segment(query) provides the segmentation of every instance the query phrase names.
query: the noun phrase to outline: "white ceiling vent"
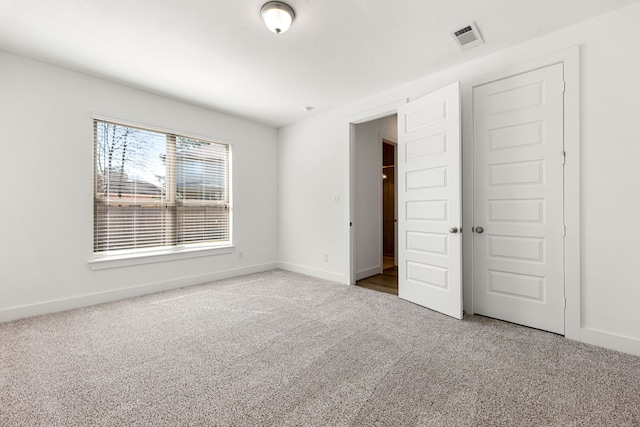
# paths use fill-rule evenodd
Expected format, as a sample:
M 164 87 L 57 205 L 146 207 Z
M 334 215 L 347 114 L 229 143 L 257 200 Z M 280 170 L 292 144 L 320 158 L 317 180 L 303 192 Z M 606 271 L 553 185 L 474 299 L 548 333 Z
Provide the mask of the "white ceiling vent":
M 471 24 L 451 33 L 454 38 L 461 49 L 465 50 L 484 44 L 484 41 L 477 27 L 473 21 Z

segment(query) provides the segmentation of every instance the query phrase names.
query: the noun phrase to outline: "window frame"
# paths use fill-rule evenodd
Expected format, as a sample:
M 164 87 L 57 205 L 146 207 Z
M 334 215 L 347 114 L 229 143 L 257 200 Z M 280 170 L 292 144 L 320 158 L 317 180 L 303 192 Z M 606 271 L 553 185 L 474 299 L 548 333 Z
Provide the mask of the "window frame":
M 92 270 L 97 270 L 191 258 L 233 253 L 235 249 L 233 242 L 233 143 L 224 139 L 195 133 L 173 128 L 135 121 L 125 118 L 93 112 L 91 116 L 92 164 L 92 207 L 91 211 L 92 219 L 92 228 L 91 257 L 88 262 Z M 94 252 L 95 242 L 95 209 L 97 186 L 96 174 L 97 168 L 97 155 L 95 149 L 95 125 L 96 121 L 108 122 L 119 126 L 135 128 L 163 134 L 189 138 L 228 146 L 228 235 L 228 241 L 220 242 L 201 242 L 178 245 L 160 246 L 101 252 Z M 213 200 L 182 200 L 175 206 L 209 206 L 227 203 Z M 145 205 L 156 206 L 161 203 L 157 201 L 144 202 Z

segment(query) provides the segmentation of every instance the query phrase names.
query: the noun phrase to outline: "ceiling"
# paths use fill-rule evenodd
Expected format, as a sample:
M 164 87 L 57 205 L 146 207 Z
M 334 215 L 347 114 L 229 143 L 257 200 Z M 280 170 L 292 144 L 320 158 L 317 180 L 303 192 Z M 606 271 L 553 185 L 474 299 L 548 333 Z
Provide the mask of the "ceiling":
M 289 32 L 279 35 L 269 32 L 260 19 L 260 9 L 265 0 L 0 0 L 0 49 L 81 71 L 275 127 L 279 127 L 452 66 L 524 41 L 640 0 L 287 0 L 297 14 Z M 476 24 L 487 44 L 465 51 L 460 50 L 450 33 L 472 22 Z M 302 111 L 305 106 L 315 107 L 311 112 Z

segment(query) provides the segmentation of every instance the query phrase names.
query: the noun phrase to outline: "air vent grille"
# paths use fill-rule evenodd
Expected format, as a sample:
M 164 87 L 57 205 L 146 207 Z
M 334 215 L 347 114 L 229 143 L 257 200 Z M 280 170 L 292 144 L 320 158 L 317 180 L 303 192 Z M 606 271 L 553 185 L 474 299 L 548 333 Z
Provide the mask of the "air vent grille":
M 472 22 L 471 24 L 453 32 L 452 31 L 452 35 L 461 49 L 464 50 L 477 46 L 484 44 L 482 37 L 479 32 L 476 25 Z

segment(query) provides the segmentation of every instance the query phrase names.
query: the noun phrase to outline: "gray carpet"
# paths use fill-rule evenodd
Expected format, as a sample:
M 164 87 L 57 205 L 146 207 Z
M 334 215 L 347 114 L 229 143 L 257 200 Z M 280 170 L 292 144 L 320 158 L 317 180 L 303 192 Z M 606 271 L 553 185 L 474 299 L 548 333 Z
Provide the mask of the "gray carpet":
M 130 425 L 161 426 L 278 426 L 301 425 L 332 426 L 640 426 L 640 358 L 573 342 L 555 335 L 477 316 L 458 321 L 385 294 L 277 270 L 88 308 L 7 323 L 0 325 L 0 426 L 107 426 Z

